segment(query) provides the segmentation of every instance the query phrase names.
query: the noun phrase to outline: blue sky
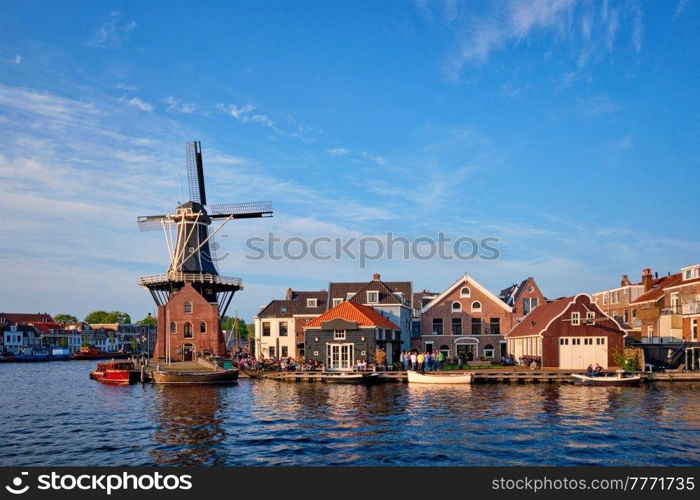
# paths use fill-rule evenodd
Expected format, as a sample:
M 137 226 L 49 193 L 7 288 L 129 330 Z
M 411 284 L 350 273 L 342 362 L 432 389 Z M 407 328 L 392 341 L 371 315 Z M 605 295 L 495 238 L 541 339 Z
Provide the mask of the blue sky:
M 376 270 L 387 280 L 413 280 L 415 288 L 443 289 L 465 271 L 494 291 L 532 275 L 549 297 L 614 287 L 623 272 L 636 278 L 645 266 L 663 273 L 700 261 L 698 210 L 700 115 L 700 2 L 501 1 L 497 2 L 366 2 L 266 3 L 4 2 L 0 10 L 0 249 L 2 290 L 0 310 L 83 314 L 97 308 L 126 310 L 138 319 L 154 308 L 149 295 L 135 284 L 139 275 L 163 271 L 168 253 L 158 233 L 138 233 L 136 216 L 172 210 L 179 197 L 178 176 L 184 172 L 184 142 L 202 140 L 209 201 L 273 200 L 275 218 L 228 225 L 220 242 L 229 257 L 219 264 L 223 274 L 243 277 L 247 286 L 232 306 L 246 319 L 287 288 L 324 288 L 330 280 L 366 280 Z M 438 234 L 499 238 L 500 259 L 493 261 L 379 261 L 362 270 L 355 261 L 251 261 L 245 258 L 244 239 L 272 231 L 282 236 L 373 236 L 391 232 L 409 238 Z

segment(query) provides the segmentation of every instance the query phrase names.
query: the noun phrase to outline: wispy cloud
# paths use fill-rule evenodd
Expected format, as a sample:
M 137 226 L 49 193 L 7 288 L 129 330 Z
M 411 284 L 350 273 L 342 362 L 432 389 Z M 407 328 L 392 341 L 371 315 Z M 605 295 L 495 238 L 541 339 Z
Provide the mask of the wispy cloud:
M 577 104 L 582 115 L 586 117 L 596 117 L 605 114 L 613 113 L 622 109 L 622 106 L 613 102 L 608 96 L 603 95 L 599 96 L 578 99 Z
M 117 83 L 115 86 L 116 89 L 130 91 L 135 91 L 139 89 L 136 85 L 124 83 Z
M 180 99 L 172 96 L 168 96 L 162 100 L 166 105 L 166 111 L 173 113 L 188 114 L 193 113 L 196 109 L 196 104 L 184 102 Z
M 153 105 L 140 99 L 139 97 L 134 97 L 130 99 L 125 98 L 121 100 L 130 106 L 145 112 L 152 112 L 154 108 Z
M 348 149 L 340 147 L 336 147 L 338 148 L 333 148 L 326 151 L 327 155 L 331 157 L 341 157 L 350 154 L 350 152 Z
M 386 159 L 381 156 L 366 152 L 363 152 L 361 156 L 365 159 L 370 161 L 378 165 L 382 166 L 386 164 Z
M 308 141 L 313 140 L 318 131 L 307 125 L 300 123 L 293 117 L 289 115 L 283 116 L 278 119 L 271 118 L 269 114 L 256 111 L 258 107 L 249 103 L 241 105 L 217 103 L 216 107 L 219 111 L 232 117 L 242 124 L 252 123 L 264 126 L 281 136 L 297 138 L 303 141 Z
M 138 26 L 134 20 L 128 21 L 122 21 L 120 11 L 112 11 L 96 31 L 90 41 L 91 45 L 104 48 L 120 48 L 128 38 L 131 32 Z

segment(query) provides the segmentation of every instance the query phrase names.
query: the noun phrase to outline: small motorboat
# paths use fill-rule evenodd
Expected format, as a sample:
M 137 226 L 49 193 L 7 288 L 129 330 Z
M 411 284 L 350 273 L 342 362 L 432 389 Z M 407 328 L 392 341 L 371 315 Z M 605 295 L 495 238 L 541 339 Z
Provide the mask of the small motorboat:
M 134 363 L 131 361 L 112 361 L 110 362 L 98 363 L 96 369 L 90 373 L 90 378 L 102 383 L 110 385 L 128 385 L 136 381 L 138 374 L 134 369 Z
M 159 384 L 219 384 L 236 383 L 240 372 L 236 369 L 228 369 L 230 370 L 192 371 L 178 371 L 156 370 L 152 372 L 152 376 L 154 383 Z
M 435 373 L 423 373 L 415 371 L 408 371 L 408 382 L 411 383 L 434 384 L 471 384 L 473 380 L 473 373 L 464 373 L 452 374 L 443 372 Z
M 380 381 L 380 374 L 375 372 L 327 372 L 323 374 L 323 380 L 328 383 L 362 384 L 367 383 L 372 383 Z
M 638 385 L 641 380 L 641 375 L 636 375 L 620 370 L 614 373 L 603 373 L 593 376 L 586 374 L 572 374 L 574 385 L 594 386 L 631 386 Z

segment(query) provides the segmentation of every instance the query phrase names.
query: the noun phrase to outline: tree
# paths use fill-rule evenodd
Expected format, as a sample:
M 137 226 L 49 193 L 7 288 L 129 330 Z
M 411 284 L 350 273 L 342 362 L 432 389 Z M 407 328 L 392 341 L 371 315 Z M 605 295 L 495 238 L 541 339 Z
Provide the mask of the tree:
M 238 321 L 238 336 L 243 340 L 247 339 L 248 333 L 248 326 L 244 320 L 239 318 Z M 235 322 L 235 318 L 228 316 L 224 316 L 221 322 L 221 326 L 222 330 L 231 331 L 233 330 Z M 235 331 L 234 334 L 235 337 Z
M 137 322 L 137 324 L 142 325 L 153 326 L 157 326 L 157 322 L 155 318 L 149 312 L 148 316 L 141 320 Z
M 60 314 L 57 314 L 53 316 L 54 321 L 58 323 L 74 323 L 78 322 L 78 318 L 76 316 L 68 314 L 62 314 L 64 313 Z
M 113 311 L 109 312 L 102 310 L 98 310 L 90 313 L 86 316 L 84 321 L 89 324 L 114 323 L 131 323 L 131 318 L 127 313 L 119 311 Z

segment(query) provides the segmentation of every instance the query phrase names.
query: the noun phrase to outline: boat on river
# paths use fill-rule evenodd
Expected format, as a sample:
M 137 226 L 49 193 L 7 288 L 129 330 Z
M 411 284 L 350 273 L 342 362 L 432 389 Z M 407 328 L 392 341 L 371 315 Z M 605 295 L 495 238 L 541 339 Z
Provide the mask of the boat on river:
M 131 361 L 109 361 L 111 362 L 98 363 L 96 369 L 90 373 L 90 378 L 96 380 L 101 383 L 109 385 L 128 385 L 136 381 L 139 374 L 134 368 L 134 363 Z
M 152 378 L 155 384 L 219 384 L 236 383 L 240 372 L 236 369 L 229 369 L 227 370 L 195 371 L 178 371 L 158 370 L 152 371 Z
M 594 386 L 632 386 L 640 384 L 641 379 L 641 375 L 630 374 L 623 371 L 618 371 L 614 373 L 603 373 L 593 376 L 586 374 L 572 374 L 575 385 Z
M 380 374 L 373 372 L 327 372 L 323 374 L 323 380 L 327 383 L 363 384 L 374 383 L 380 381 Z
M 469 373 L 464 373 L 452 374 L 443 372 L 433 373 L 423 373 L 415 371 L 408 371 L 407 374 L 409 383 L 433 384 L 471 384 L 473 380 L 473 374 Z
M 124 359 L 129 357 L 130 353 L 121 351 L 117 352 L 106 352 L 95 348 L 85 347 L 81 347 L 79 352 L 75 353 L 70 356 L 70 359 L 77 360 L 89 360 L 112 359 Z

